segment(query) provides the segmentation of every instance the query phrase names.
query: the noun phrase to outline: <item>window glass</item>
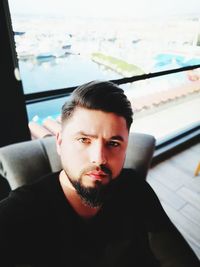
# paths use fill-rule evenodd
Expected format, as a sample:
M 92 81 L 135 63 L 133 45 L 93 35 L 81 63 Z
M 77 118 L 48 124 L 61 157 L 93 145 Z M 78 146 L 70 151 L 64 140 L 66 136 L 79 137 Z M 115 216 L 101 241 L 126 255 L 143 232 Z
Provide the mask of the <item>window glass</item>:
M 45 0 L 41 1 L 9 0 L 20 70 L 25 93 L 75 86 L 93 79 L 115 79 L 145 73 L 177 68 L 190 65 L 200 64 L 200 2 L 193 0 L 183 2 L 179 0 L 162 1 L 156 0 L 146 0 L 136 1 L 132 0 L 116 1 L 112 0 L 108 1 L 82 0 L 67 1 L 61 0 L 51 1 Z

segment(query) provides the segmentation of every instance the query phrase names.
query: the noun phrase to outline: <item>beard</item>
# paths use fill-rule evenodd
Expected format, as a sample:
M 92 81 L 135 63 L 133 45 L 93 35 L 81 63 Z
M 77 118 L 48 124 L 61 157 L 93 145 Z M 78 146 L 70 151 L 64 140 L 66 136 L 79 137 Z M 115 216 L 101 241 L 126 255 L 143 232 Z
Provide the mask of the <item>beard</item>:
M 83 180 L 83 176 L 88 172 L 94 170 L 96 170 L 97 167 L 92 166 L 92 167 L 85 168 L 81 173 L 79 177 L 79 179 L 73 179 L 66 170 L 64 170 L 69 180 L 75 189 L 77 193 L 85 205 L 92 208 L 96 208 L 101 207 L 109 195 L 112 177 L 112 171 L 107 168 L 103 166 L 99 166 L 98 168 L 108 175 L 109 182 L 106 184 L 102 184 L 100 180 L 95 181 L 95 185 L 93 187 L 85 186 L 84 185 L 82 181 Z

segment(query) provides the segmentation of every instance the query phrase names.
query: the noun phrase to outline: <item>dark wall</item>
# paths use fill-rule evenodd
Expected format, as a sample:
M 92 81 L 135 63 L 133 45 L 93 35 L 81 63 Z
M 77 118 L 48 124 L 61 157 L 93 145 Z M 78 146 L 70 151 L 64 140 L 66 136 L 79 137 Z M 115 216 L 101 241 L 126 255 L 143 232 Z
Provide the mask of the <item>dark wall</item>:
M 30 139 L 30 133 L 28 127 L 28 122 L 25 104 L 23 93 L 22 85 L 21 81 L 17 81 L 14 74 L 14 69 L 18 66 L 17 63 L 16 50 L 15 52 L 14 39 L 13 32 L 11 27 L 11 23 L 7 0 L 1 0 L 0 3 L 0 68 L 0 147 L 5 145 L 22 141 Z

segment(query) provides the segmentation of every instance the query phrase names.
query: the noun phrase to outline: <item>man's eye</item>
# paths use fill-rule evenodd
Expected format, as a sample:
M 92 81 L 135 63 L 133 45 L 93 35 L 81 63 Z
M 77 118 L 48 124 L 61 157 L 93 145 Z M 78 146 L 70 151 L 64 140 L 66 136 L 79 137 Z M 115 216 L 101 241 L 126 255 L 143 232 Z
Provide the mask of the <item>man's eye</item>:
M 109 143 L 108 141 L 108 146 L 112 147 L 116 147 L 120 146 L 120 143 L 115 141 L 110 141 Z
M 89 144 L 90 142 L 89 138 L 87 138 L 81 137 L 83 138 L 79 138 L 78 140 L 80 143 Z

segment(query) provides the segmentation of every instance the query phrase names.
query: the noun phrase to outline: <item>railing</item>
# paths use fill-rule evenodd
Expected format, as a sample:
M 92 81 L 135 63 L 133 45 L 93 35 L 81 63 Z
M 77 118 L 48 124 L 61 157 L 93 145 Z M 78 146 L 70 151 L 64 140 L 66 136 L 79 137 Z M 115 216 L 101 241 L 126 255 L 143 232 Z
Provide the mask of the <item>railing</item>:
M 43 101 L 51 100 L 64 97 L 71 94 L 76 87 L 67 87 L 69 88 L 58 89 L 40 92 L 34 93 L 25 94 L 25 100 L 27 105 Z M 133 82 L 146 79 L 162 76 L 180 72 L 191 70 L 198 68 L 200 68 L 200 63 L 199 65 L 189 66 L 176 69 L 169 70 L 152 73 L 139 75 L 131 77 L 124 78 L 115 80 L 110 80 L 113 82 L 119 85 Z

